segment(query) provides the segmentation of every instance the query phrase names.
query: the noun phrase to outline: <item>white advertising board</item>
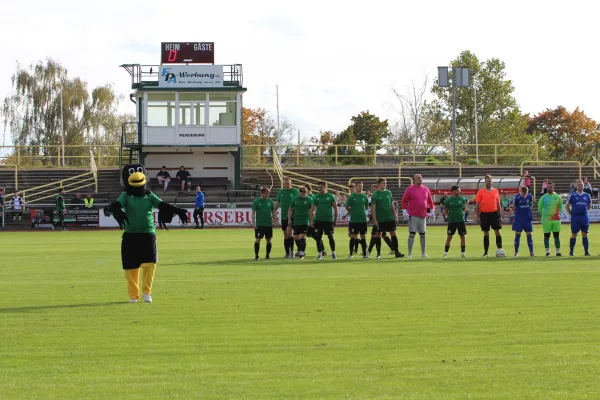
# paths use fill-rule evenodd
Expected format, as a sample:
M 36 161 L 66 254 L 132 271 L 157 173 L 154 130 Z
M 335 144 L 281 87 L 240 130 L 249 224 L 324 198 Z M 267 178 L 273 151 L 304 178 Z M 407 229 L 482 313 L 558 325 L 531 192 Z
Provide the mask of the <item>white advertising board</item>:
M 223 87 L 223 65 L 161 65 L 158 80 L 159 87 L 164 88 L 196 88 L 219 87 Z

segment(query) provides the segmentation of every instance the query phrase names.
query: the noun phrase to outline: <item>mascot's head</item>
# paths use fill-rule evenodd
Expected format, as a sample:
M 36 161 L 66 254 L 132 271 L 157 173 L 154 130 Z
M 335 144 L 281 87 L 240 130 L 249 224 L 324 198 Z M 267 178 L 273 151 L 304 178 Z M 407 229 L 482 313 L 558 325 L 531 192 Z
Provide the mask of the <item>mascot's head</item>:
M 122 170 L 122 182 L 126 192 L 132 195 L 141 196 L 146 193 L 146 183 L 147 185 L 146 171 L 143 165 L 139 164 L 131 164 L 129 165 L 125 165 Z

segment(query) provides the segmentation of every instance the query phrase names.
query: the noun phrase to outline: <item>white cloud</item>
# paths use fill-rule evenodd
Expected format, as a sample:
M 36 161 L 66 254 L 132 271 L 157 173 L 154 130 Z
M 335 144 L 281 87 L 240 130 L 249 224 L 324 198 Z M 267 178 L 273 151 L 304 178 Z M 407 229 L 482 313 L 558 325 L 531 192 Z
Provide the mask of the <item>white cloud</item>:
M 275 112 L 275 84 L 280 86 L 280 111 L 305 134 L 316 129 L 342 130 L 349 124 L 351 116 L 367 109 L 385 118 L 394 118 L 394 114 L 385 103 L 393 100 L 389 89 L 392 84 L 400 89 L 426 72 L 432 81 L 439 65 L 446 64 L 464 50 L 471 50 L 481 59 L 498 58 L 506 63 L 508 78 L 514 81 L 517 99 L 524 112 L 535 113 L 560 104 L 572 109 L 579 106 L 595 119 L 600 121 L 600 104 L 595 100 L 600 88 L 595 71 L 600 59 L 595 47 L 596 19 L 600 6 L 594 2 L 574 0 L 567 3 L 551 0 L 488 2 L 464 0 L 462 10 L 455 8 L 458 3 L 438 0 L 418 2 L 373 0 L 368 2 L 308 1 L 290 3 L 281 1 L 175 2 L 107 0 L 99 2 L 29 0 L 25 9 L 20 1 L 4 2 L 0 17 L 0 49 L 3 59 L 0 69 L 0 96 L 10 92 L 10 78 L 17 60 L 24 65 L 48 57 L 58 59 L 75 75 L 82 77 L 91 87 L 114 82 L 118 91 L 126 95 L 131 91 L 129 75 L 117 66 L 124 63 L 158 64 L 160 41 L 215 41 L 217 63 L 242 63 L 244 67 L 245 105 L 251 107 L 261 106 Z M 124 100 L 122 109 L 133 113 L 133 105 Z

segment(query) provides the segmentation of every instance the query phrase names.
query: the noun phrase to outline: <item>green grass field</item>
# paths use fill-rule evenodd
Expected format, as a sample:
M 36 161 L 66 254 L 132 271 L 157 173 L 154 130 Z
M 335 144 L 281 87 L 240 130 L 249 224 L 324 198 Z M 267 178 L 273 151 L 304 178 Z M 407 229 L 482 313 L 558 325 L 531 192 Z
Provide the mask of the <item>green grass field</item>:
M 600 314 L 600 270 L 597 258 L 531 258 L 482 259 L 481 232 L 470 226 L 467 247 L 468 260 L 460 260 L 457 236 L 448 260 L 441 259 L 445 230 L 431 227 L 428 236 L 428 259 L 345 260 L 348 242 L 343 227 L 337 230 L 339 260 L 316 261 L 314 241 L 309 240 L 307 260 L 284 260 L 279 230 L 275 242 L 272 261 L 253 262 L 253 232 L 249 230 L 175 230 L 158 232 L 159 260 L 153 293 L 154 303 L 129 304 L 124 276 L 120 266 L 120 233 L 116 231 L 76 232 L 1 233 L 0 296 L 0 399 L 336 399 L 349 398 L 464 399 L 470 398 L 543 399 L 600 398 Z M 512 234 L 505 228 L 505 249 L 512 254 Z M 568 226 L 563 226 L 563 254 L 568 254 Z M 540 230 L 535 233 L 537 254 L 543 254 Z M 401 251 L 406 249 L 406 231 L 400 230 Z M 591 235 L 592 254 L 600 248 Z M 579 242 L 576 254 L 583 254 Z M 525 242 L 521 254 L 527 254 Z

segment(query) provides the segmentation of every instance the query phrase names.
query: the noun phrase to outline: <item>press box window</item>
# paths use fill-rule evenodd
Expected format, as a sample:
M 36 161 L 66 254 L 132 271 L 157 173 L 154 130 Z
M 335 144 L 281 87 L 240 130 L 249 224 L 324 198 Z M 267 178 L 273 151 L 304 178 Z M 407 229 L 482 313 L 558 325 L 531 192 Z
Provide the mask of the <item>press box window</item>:
M 179 125 L 188 126 L 205 126 L 205 111 L 206 93 L 179 93 Z
M 237 126 L 237 112 L 236 93 L 209 93 L 209 126 Z
M 161 127 L 170 127 L 175 126 L 176 108 L 175 93 L 148 93 L 147 116 L 146 122 L 148 126 Z

